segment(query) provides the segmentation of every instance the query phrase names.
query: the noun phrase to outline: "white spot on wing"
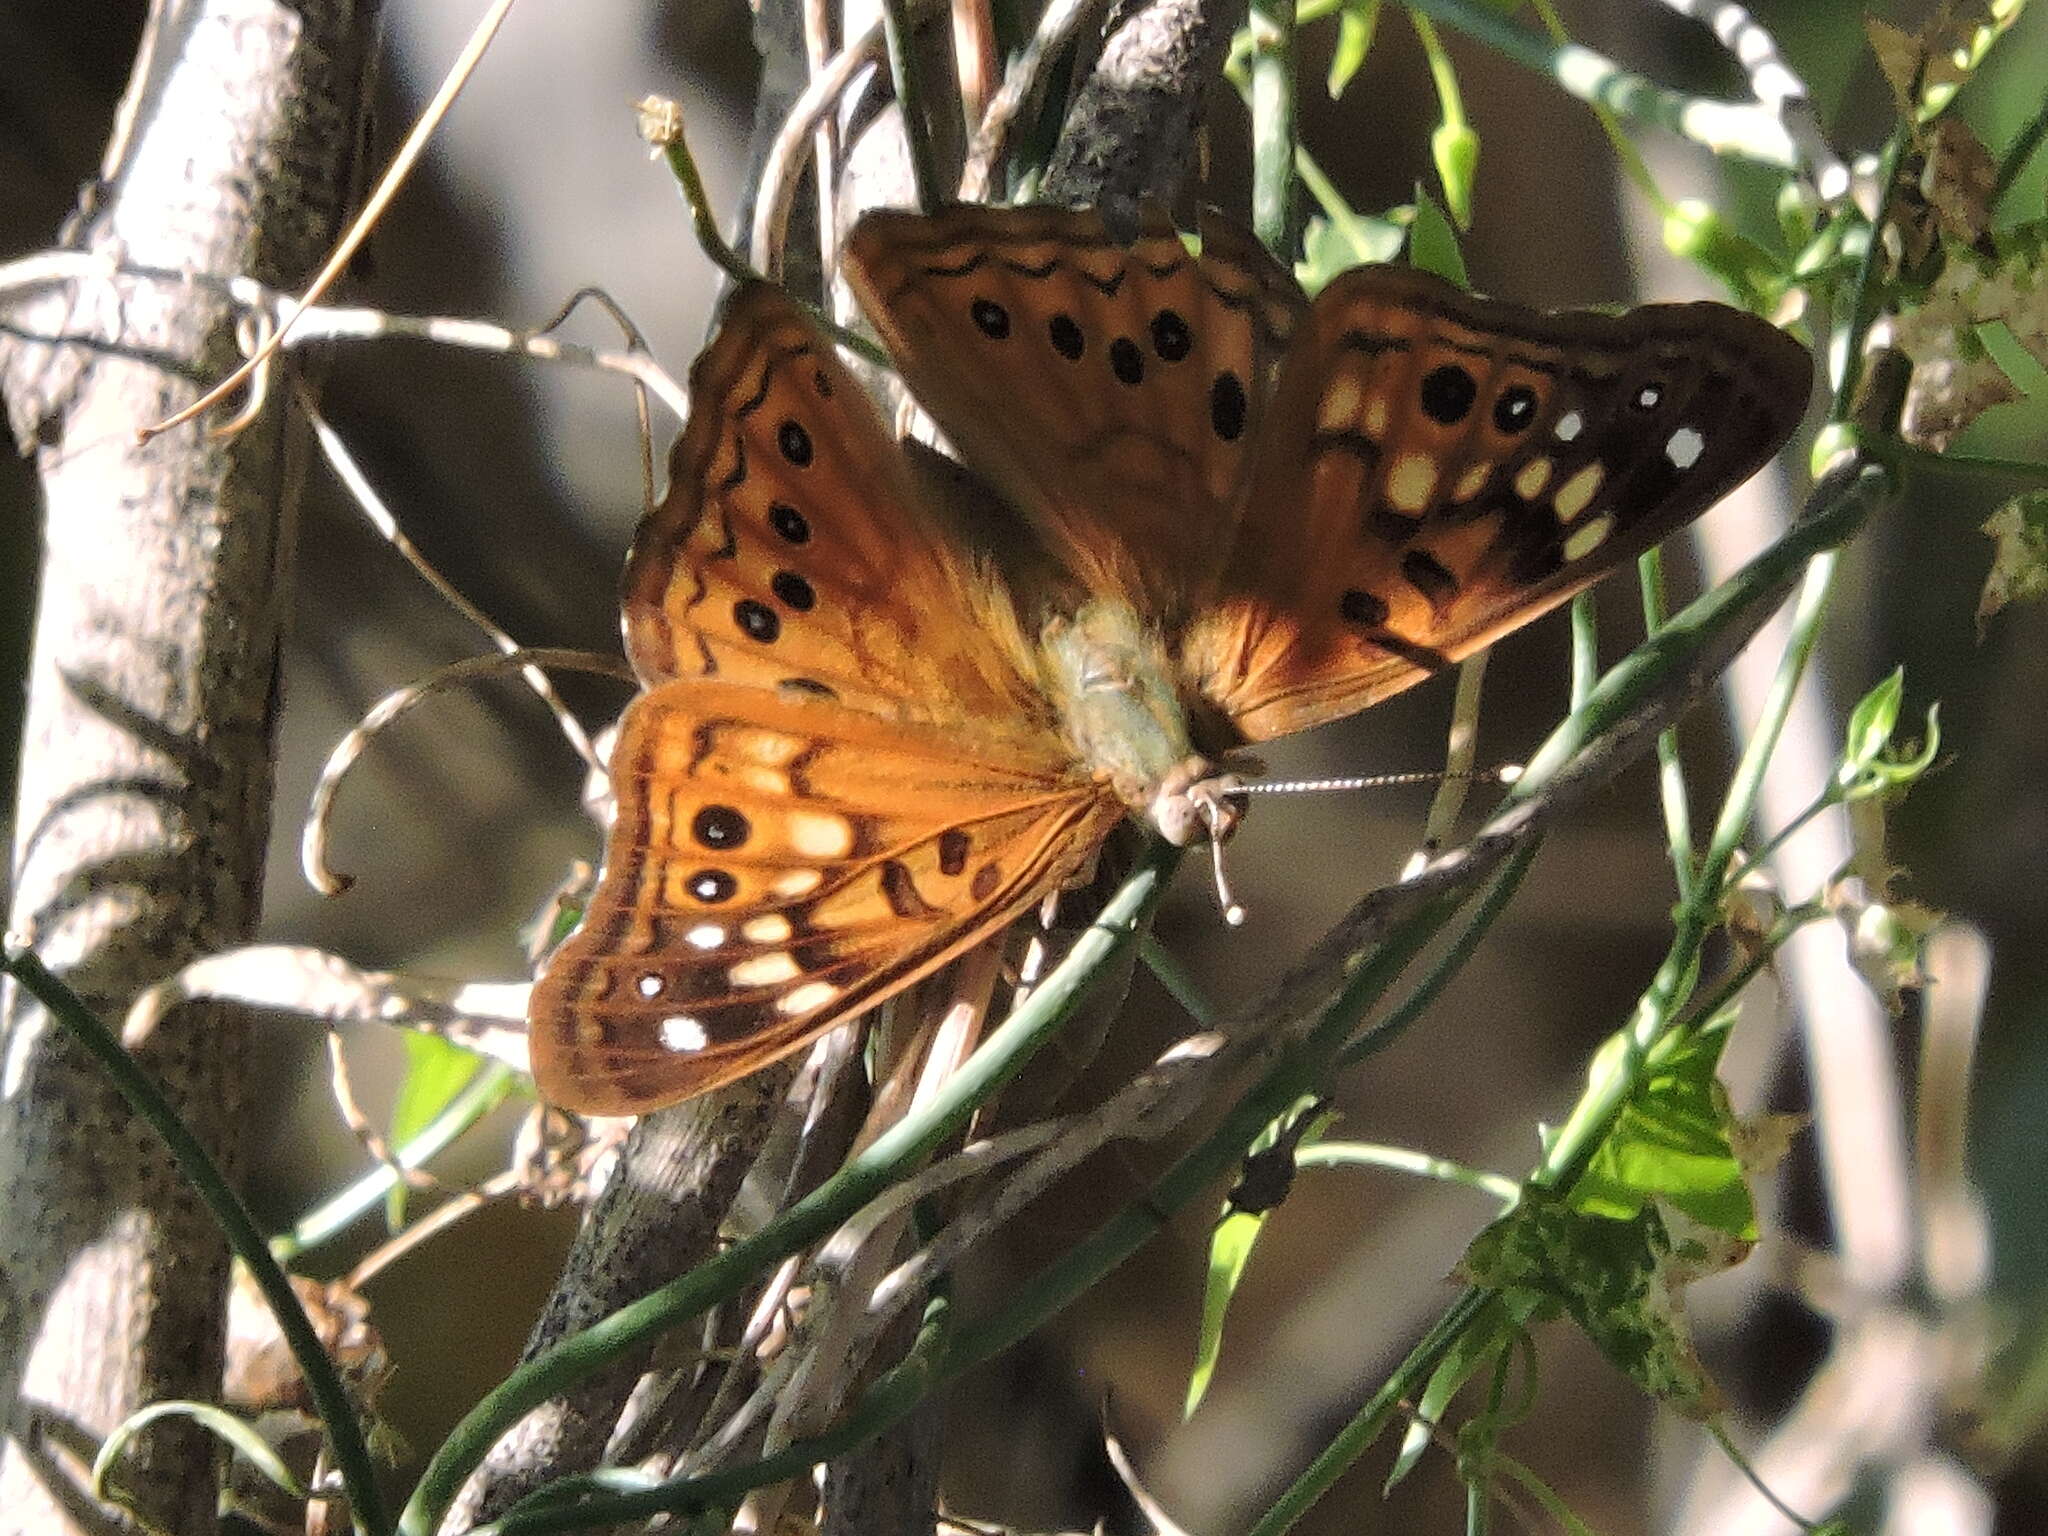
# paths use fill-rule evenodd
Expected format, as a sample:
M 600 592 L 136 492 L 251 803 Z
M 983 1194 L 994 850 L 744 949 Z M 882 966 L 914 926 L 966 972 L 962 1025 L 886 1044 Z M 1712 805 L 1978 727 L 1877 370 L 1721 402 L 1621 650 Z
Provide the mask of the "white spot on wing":
M 778 913 L 769 913 L 748 920 L 742 927 L 742 936 L 751 943 L 768 944 L 785 942 L 791 937 L 792 929 L 789 919 Z
M 1665 449 L 1666 456 L 1677 469 L 1687 469 L 1697 462 L 1705 447 L 1705 437 L 1694 427 L 1684 426 L 1676 430 L 1668 440 Z
M 852 826 L 845 817 L 830 813 L 798 811 L 790 813 L 787 819 L 787 832 L 791 847 L 802 856 L 810 858 L 842 858 L 852 850 L 854 839 Z
M 663 978 L 659 975 L 650 973 L 639 977 L 635 987 L 641 997 L 651 999 L 660 996 L 664 986 Z
M 821 981 L 813 981 L 793 989 L 777 1001 L 777 1009 L 787 1015 L 793 1016 L 808 1012 L 829 1002 L 839 990 L 835 985 Z
M 794 958 L 787 951 L 775 951 L 750 958 L 733 965 L 728 973 L 731 984 L 740 987 L 775 985 L 792 979 L 802 973 Z
M 1558 420 L 1553 429 L 1555 435 L 1558 440 L 1568 442 L 1575 440 L 1581 433 L 1584 424 L 1582 415 L 1576 409 L 1567 412 Z
M 660 1039 L 667 1049 L 680 1053 L 696 1052 L 708 1045 L 708 1035 L 702 1024 L 692 1016 L 674 1015 L 662 1019 L 659 1028 Z
M 706 923 L 691 927 L 684 935 L 685 941 L 700 950 L 711 950 L 720 947 L 726 940 L 726 931 L 721 925 Z

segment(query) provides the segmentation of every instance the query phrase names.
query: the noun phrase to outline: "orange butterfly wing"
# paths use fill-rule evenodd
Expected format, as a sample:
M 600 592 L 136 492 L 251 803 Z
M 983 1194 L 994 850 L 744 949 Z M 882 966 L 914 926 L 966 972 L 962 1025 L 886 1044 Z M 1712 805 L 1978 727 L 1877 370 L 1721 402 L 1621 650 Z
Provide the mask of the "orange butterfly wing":
M 900 449 L 830 344 L 778 289 L 743 288 L 692 375 L 692 414 L 671 456 L 671 489 L 637 534 L 625 577 L 624 620 L 629 656 L 649 689 L 625 713 L 611 767 L 617 810 L 599 883 L 579 928 L 548 959 L 528 1005 L 535 1080 L 549 1100 L 581 1112 L 634 1113 L 705 1091 L 764 1066 L 994 933 L 1067 877 L 1124 814 L 1120 803 L 1072 761 L 1004 596 L 960 557 L 913 490 Z
M 1273 374 L 1306 301 L 1294 281 L 1250 238 L 1223 225 L 1206 228 L 1199 257 L 1162 218 L 1150 218 L 1134 243 L 1119 242 L 1089 210 L 961 205 L 927 216 L 887 210 L 865 215 L 846 241 L 844 272 L 915 396 L 970 465 L 1009 497 L 1088 593 L 1127 597 L 1139 612 L 1155 619 L 1187 611 L 1228 546 L 1251 450 L 1265 419 Z
M 546 1099 L 588 1113 L 632 1113 L 711 1089 L 761 1068 L 1002 929 L 1073 871 L 1124 814 L 1120 804 L 1096 791 L 1049 738 L 1035 761 L 1014 740 L 978 735 L 969 727 L 901 723 L 840 703 L 715 680 L 664 683 L 638 698 L 622 719 L 612 770 L 618 806 L 599 887 L 579 928 L 551 957 L 529 1005 L 535 1079 Z
M 636 532 L 623 586 L 626 651 L 644 683 L 683 677 L 717 678 L 935 719 L 975 716 L 1014 721 L 1048 721 L 1008 600 L 955 553 L 959 544 L 925 507 L 870 395 L 841 363 L 832 344 L 779 288 L 757 283 L 740 288 L 726 307 L 717 335 L 691 371 L 691 418 L 671 451 L 669 492 Z
M 1469 296 L 1424 272 L 1373 266 L 1344 273 L 1319 294 L 1287 357 L 1249 484 L 1245 515 L 1215 599 L 1182 637 L 1183 675 L 1254 742 L 1350 714 L 1417 682 L 1554 606 L 1688 521 L 1766 463 L 1797 425 L 1809 397 L 1812 360 L 1797 342 L 1763 321 L 1718 304 L 1650 305 L 1622 315 L 1546 314 Z

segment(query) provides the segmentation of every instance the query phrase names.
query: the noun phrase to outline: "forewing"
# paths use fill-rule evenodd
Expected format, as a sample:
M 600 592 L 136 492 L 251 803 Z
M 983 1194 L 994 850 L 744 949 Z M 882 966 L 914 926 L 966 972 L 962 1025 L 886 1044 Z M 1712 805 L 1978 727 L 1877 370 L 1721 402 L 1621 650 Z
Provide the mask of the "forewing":
M 1141 612 L 1160 617 L 1181 611 L 1206 586 L 1227 546 L 1250 450 L 1265 416 L 1274 370 L 1305 302 L 1294 282 L 1254 241 L 1220 226 L 1206 230 L 1198 257 L 1162 219 L 1151 218 L 1134 244 L 1115 240 L 1092 210 L 960 206 L 927 217 L 885 210 L 865 216 L 846 241 L 844 271 L 915 397 L 967 462 L 1009 496 L 1083 585 L 1098 594 L 1128 597 Z
M 582 1113 L 637 1113 L 708 1090 L 764 1067 L 996 932 L 1068 877 L 1124 814 L 1119 803 L 1070 767 L 1051 738 L 891 722 L 844 704 L 715 681 L 671 681 L 640 696 L 623 717 L 612 766 L 617 809 L 600 882 L 580 926 L 549 959 L 529 1004 L 533 1070 L 543 1098 Z
M 895 716 L 1020 718 L 1039 709 L 1010 605 L 960 557 L 913 492 L 899 446 L 830 343 L 779 288 L 753 283 L 735 293 L 717 335 L 691 372 L 691 415 L 671 454 L 669 492 L 638 530 L 625 577 L 623 605 L 626 650 L 643 682 L 702 677 L 845 701 Z
M 1718 304 L 1650 305 L 1622 315 L 1542 313 L 1470 297 L 1425 273 L 1378 266 L 1343 274 L 1319 295 L 1287 358 L 1247 494 L 1246 509 L 1215 603 L 1192 623 L 1181 648 L 1185 676 L 1254 741 L 1351 713 L 1423 679 L 1541 613 L 1680 527 L 1766 463 L 1797 426 L 1809 397 L 1812 363 L 1800 344 L 1760 319 Z

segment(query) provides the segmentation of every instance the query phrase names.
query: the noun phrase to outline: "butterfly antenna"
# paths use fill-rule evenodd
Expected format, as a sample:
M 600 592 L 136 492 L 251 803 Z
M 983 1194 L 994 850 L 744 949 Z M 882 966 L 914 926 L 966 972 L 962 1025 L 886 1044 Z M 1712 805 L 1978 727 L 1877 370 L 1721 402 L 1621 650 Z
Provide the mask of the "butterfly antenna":
M 1521 777 L 1524 768 L 1517 764 L 1504 764 L 1496 767 L 1463 773 L 1447 773 L 1440 771 L 1418 771 L 1376 775 L 1281 781 L 1257 781 L 1234 786 L 1224 793 L 1236 795 L 1334 792 L 1461 780 L 1511 785 Z
M 1246 911 L 1235 899 L 1229 887 L 1224 866 L 1220 801 L 1203 801 L 1202 815 L 1210 833 L 1209 842 L 1214 886 L 1220 909 L 1227 924 L 1234 927 L 1242 925 L 1246 919 Z

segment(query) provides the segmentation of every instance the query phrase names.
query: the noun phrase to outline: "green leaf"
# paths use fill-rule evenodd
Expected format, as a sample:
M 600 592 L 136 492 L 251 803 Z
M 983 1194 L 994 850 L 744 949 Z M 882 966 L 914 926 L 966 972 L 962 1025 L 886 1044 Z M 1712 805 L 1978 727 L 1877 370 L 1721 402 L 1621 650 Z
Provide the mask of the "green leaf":
M 1191 1372 L 1183 1412 L 1191 1417 L 1205 1395 L 1220 1355 L 1224 1321 L 1232 1298 L 1271 1208 L 1250 1211 L 1227 1204 L 1212 1233 L 1196 1360 Z M 1272 1150 L 1288 1140 L 1295 1151 L 1318 1142 L 1337 1118 L 1319 1107 L 1317 1099 L 1304 1098 L 1266 1127 L 1248 1150 L 1248 1157 Z
M 1380 0 L 1345 0 L 1344 8 L 1340 14 L 1337 39 L 1333 50 L 1327 81 L 1329 97 L 1333 100 L 1340 98 L 1364 62 L 1372 43 L 1380 11 Z
M 2048 404 L 2048 368 L 2016 337 L 2004 319 L 1990 319 L 1977 324 L 1973 333 L 1991 359 L 2022 396 L 2033 402 Z
M 400 1148 L 415 1137 L 460 1092 L 484 1065 L 483 1058 L 438 1036 L 408 1030 L 404 1036 L 407 1064 L 393 1110 L 387 1139 L 393 1148 Z M 407 1187 L 402 1180 L 393 1185 L 386 1198 L 387 1222 L 394 1231 L 403 1225 Z
M 1295 274 L 1306 292 L 1313 295 L 1340 273 L 1358 265 L 1391 261 L 1398 255 L 1407 232 L 1401 224 L 1389 219 L 1349 213 L 1311 217 L 1305 230 L 1302 261 L 1296 264 Z
M 1756 1238 L 1755 1211 L 1741 1165 L 1730 1143 L 1731 1121 L 1715 1071 L 1726 1034 L 1725 1027 L 1702 1027 L 1662 1050 L 1630 1100 L 1626 1103 L 1569 1195 L 1572 1206 L 1584 1214 L 1620 1220 L 1638 1218 L 1654 1201 L 1666 1202 L 1701 1224 L 1747 1242 Z
M 1196 1358 L 1189 1380 L 1184 1406 L 1184 1417 L 1192 1416 L 1205 1395 L 1220 1356 L 1224 1320 L 1232 1297 L 1268 1214 L 1231 1210 L 1221 1216 L 1212 1234 Z
M 1512 1306 L 1518 1300 L 1554 1303 L 1572 1317 L 1614 1365 L 1661 1402 L 1690 1417 L 1703 1420 L 1721 1411 L 1722 1398 L 1695 1354 L 1682 1294 L 1690 1281 L 1736 1260 L 1748 1246 L 1695 1227 L 1676 1208 L 1659 1204 L 1626 1221 L 1588 1215 L 1554 1192 L 1532 1189 L 1519 1209 L 1482 1233 L 1468 1249 L 1462 1267 L 1475 1283 L 1502 1291 Z
M 1456 234 L 1444 212 L 1419 184 L 1416 191 L 1414 220 L 1409 231 L 1408 258 L 1411 266 L 1435 274 L 1463 289 L 1469 288 L 1469 281 Z
M 1929 706 L 1926 731 L 1917 747 L 1901 751 L 1892 745 L 1903 695 L 1903 669 L 1897 669 L 1868 692 L 1852 712 L 1845 734 L 1844 752 L 1835 772 L 1836 795 L 1846 803 L 1897 793 L 1917 781 L 1934 764 L 1940 748 L 1938 706 Z
M 1712 204 L 1689 198 L 1672 206 L 1663 219 L 1663 240 L 1669 250 L 1720 281 L 1738 302 L 1752 309 L 1764 308 L 1770 296 L 1784 288 L 1784 265 L 1761 246 L 1731 229 Z
M 1414 1469 L 1431 1442 L 1430 1425 L 1443 1423 L 1451 1401 L 1471 1377 L 1494 1361 L 1512 1342 L 1521 1325 L 1502 1298 L 1495 1297 L 1455 1339 L 1430 1376 L 1382 1491 L 1389 1494 Z
M 1898 667 L 1863 696 L 1852 711 L 1845 734 L 1845 749 L 1836 773 L 1837 782 L 1845 786 L 1860 776 L 1865 767 L 1882 760 L 1896 728 L 1898 715 L 1903 696 L 1903 667 Z
M 1989 620 L 2014 601 L 2035 601 L 2048 594 L 2048 490 L 2035 490 L 2017 496 L 1996 512 L 1980 529 L 1994 542 L 1993 562 L 1978 601 L 1977 620 L 1980 639 Z

